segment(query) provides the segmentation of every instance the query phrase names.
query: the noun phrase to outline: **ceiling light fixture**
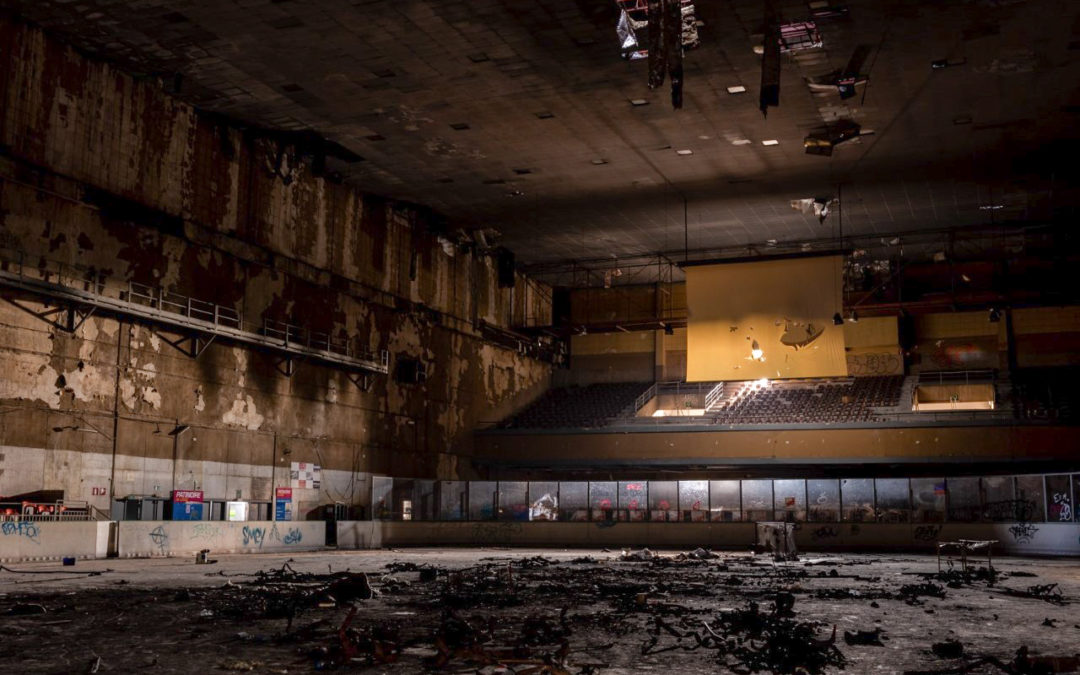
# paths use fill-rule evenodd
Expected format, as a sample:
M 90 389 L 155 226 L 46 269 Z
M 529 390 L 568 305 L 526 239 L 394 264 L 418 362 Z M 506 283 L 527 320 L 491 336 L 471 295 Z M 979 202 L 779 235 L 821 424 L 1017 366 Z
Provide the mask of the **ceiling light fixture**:
M 605 159 L 602 158 L 592 159 L 591 162 L 594 165 L 604 165 L 608 163 L 609 162 Z
M 644 106 L 649 104 L 648 100 L 639 98 L 637 99 L 630 99 L 630 103 L 634 106 Z
M 747 145 L 751 144 L 753 142 L 749 139 L 736 139 L 731 141 L 732 145 L 738 146 Z
M 992 308 L 989 310 L 989 314 L 988 318 L 991 323 L 998 323 L 1000 320 L 1000 312 L 996 308 Z
M 727 92 L 730 94 L 736 94 L 745 93 L 747 90 L 745 86 L 741 85 L 731 86 L 727 87 Z
M 681 150 L 676 150 L 676 154 L 682 156 L 688 156 L 693 155 L 693 151 L 690 149 L 679 149 Z
M 994 204 L 990 205 L 982 205 L 978 208 L 981 210 L 988 211 L 993 211 L 1000 210 L 1005 208 L 1005 206 L 1000 204 Z
M 775 139 L 765 139 L 767 140 L 762 140 L 762 145 L 767 146 L 775 146 L 779 144 L 779 141 Z

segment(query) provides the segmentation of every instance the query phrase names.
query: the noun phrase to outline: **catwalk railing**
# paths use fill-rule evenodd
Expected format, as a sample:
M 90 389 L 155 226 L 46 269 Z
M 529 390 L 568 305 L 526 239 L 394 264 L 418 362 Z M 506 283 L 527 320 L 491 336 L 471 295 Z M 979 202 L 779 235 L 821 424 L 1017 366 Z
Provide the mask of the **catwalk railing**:
M 161 288 L 129 281 L 112 279 L 92 268 L 64 263 L 0 248 L 0 286 L 32 295 L 69 309 L 66 330 L 74 330 L 90 313 L 101 312 L 127 317 L 189 335 L 202 336 L 204 346 L 216 337 L 271 351 L 287 358 L 302 358 L 348 369 L 384 374 L 389 372 L 389 356 L 387 351 L 356 348 L 354 339 L 311 330 L 302 326 L 267 320 L 252 322 L 246 319 L 234 308 L 197 299 Z M 5 294 L 4 299 L 52 323 L 55 311 L 34 312 Z

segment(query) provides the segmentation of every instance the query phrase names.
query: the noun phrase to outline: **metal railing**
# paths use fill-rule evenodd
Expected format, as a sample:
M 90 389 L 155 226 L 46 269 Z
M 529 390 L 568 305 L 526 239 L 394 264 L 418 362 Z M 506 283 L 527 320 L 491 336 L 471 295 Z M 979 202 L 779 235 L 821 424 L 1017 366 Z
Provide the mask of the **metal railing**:
M 58 500 L 53 502 L 0 502 L 0 521 L 14 522 L 23 521 L 36 522 L 103 521 L 110 520 L 109 516 L 96 507 L 84 501 Z
M 200 322 L 189 327 L 210 332 L 221 328 L 224 336 L 282 348 L 319 352 L 361 362 L 368 367 L 383 373 L 388 372 L 389 356 L 387 350 L 373 350 L 355 347 L 353 339 L 310 330 L 306 327 L 272 320 L 264 320 L 258 323 L 245 320 L 236 308 L 205 301 L 147 284 L 111 279 L 95 268 L 65 263 L 11 249 L 0 249 L 0 272 L 14 276 L 17 280 L 60 286 L 80 294 L 80 299 L 89 295 L 107 303 L 109 308 L 123 308 L 121 302 Z M 113 298 L 106 294 L 110 287 L 123 289 Z M 264 339 L 252 339 L 248 336 L 259 336 Z
M 657 395 L 657 383 L 653 383 L 646 391 L 639 395 L 635 401 L 633 410 L 635 414 Z
M 711 411 L 714 405 L 723 395 L 725 390 L 723 382 L 719 382 L 706 396 L 705 401 L 705 408 L 707 411 Z

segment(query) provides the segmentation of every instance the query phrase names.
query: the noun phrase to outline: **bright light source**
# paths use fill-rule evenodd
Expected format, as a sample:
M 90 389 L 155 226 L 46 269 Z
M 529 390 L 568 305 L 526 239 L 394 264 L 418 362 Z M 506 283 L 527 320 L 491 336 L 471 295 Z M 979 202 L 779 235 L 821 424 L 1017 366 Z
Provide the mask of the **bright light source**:
M 679 149 L 681 150 L 676 150 L 676 154 L 682 156 L 689 156 L 693 154 L 693 151 L 689 149 Z
M 990 205 L 983 205 L 979 207 L 980 210 L 989 211 L 994 211 L 1004 209 L 1005 207 L 1004 205 L 996 204 Z
M 752 141 L 748 139 L 736 139 L 731 141 L 732 145 L 740 146 L 743 145 L 747 145 L 752 143 Z
M 766 146 L 775 146 L 779 144 L 779 141 L 775 139 L 768 139 L 762 141 L 762 144 Z
M 630 103 L 634 106 L 641 106 L 648 105 L 648 101 L 645 99 L 630 99 Z
M 763 388 L 768 386 L 770 381 L 766 378 L 758 379 L 755 383 L 758 387 Z
M 745 93 L 747 90 L 745 86 L 740 85 L 731 86 L 727 87 L 727 92 L 730 94 L 734 94 Z

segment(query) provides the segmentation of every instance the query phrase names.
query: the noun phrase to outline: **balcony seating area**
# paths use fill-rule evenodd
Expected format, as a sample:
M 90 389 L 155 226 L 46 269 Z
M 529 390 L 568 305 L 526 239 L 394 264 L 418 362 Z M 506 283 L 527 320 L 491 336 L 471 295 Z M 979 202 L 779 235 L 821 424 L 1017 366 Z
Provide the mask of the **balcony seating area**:
M 539 399 L 505 423 L 505 428 L 595 428 L 607 426 L 620 417 L 633 415 L 632 407 L 639 396 L 651 387 L 653 383 L 630 383 L 596 384 L 580 387 L 557 388 L 549 390 Z
M 893 407 L 899 405 L 904 376 L 883 376 L 879 377 L 866 377 L 814 383 L 773 383 L 762 388 L 747 382 L 716 409 L 716 423 L 726 425 L 760 424 L 839 423 L 867 422 L 877 420 L 874 408 Z
M 1022 420 L 1073 421 L 1080 419 L 1080 395 L 1077 378 L 1080 378 L 1080 368 L 1042 368 L 1019 370 L 1012 373 L 1012 387 L 1013 407 L 1017 418 Z

